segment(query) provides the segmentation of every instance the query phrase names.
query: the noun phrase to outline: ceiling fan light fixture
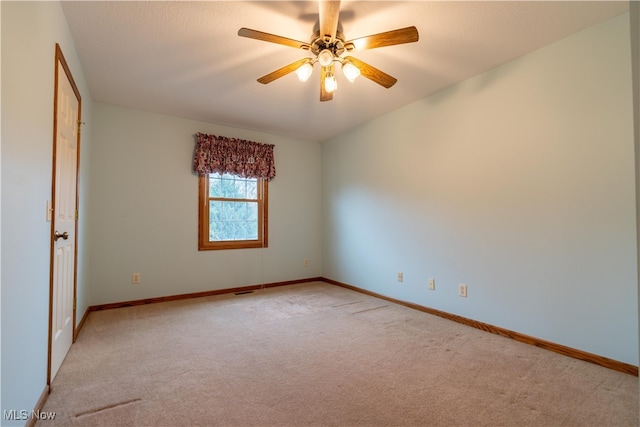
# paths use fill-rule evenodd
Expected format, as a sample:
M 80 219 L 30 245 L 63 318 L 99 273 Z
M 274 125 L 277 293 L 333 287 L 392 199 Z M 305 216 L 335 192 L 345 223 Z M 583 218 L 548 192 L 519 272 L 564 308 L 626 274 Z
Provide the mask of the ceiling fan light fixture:
M 261 77 L 256 80 L 260 83 L 267 84 L 295 71 L 300 81 L 307 81 L 311 76 L 313 67 L 317 61 L 320 65 L 320 102 L 331 101 L 333 97 L 332 93 L 338 88 L 335 73 L 335 62 L 340 63 L 345 78 L 352 82 L 360 75 L 387 89 L 391 87 L 396 83 L 397 79 L 354 57 L 344 55 L 359 48 L 366 49 L 371 49 L 408 43 L 417 42 L 419 38 L 418 32 L 415 26 L 408 27 L 374 34 L 356 39 L 348 40 L 340 30 L 340 1 L 331 1 L 319 0 L 319 19 L 309 43 L 296 40 L 281 36 L 247 28 L 241 28 L 238 32 L 239 36 L 283 45 L 299 49 L 305 50 L 314 56 L 307 56 Z
M 325 91 L 329 93 L 333 93 L 336 89 L 337 91 L 337 82 L 334 74 L 332 73 L 327 73 L 325 77 L 324 83 Z
M 330 49 L 323 49 L 318 55 L 318 60 L 322 66 L 328 66 L 333 62 L 334 56 Z
M 313 66 L 308 62 L 298 68 L 295 72 L 297 75 L 298 79 L 302 82 L 306 82 L 309 78 L 311 75 L 313 71 Z
M 345 62 L 342 67 L 343 72 L 345 76 L 349 82 L 353 83 L 356 79 L 361 73 L 359 69 L 354 65 L 350 62 L 345 61 Z

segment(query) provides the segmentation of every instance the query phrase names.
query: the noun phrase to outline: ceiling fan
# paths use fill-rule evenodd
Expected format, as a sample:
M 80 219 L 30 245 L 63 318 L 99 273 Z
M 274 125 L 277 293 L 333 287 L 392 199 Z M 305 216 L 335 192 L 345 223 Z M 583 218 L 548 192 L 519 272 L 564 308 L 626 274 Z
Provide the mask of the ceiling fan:
M 313 56 L 303 58 L 257 79 L 261 83 L 266 84 L 295 71 L 300 81 L 306 81 L 311 75 L 315 64 L 320 63 L 320 101 L 329 101 L 333 99 L 333 93 L 337 87 L 335 75 L 335 62 L 340 63 L 344 75 L 352 83 L 360 74 L 388 89 L 395 84 L 397 79 L 368 64 L 348 54 L 353 51 L 360 49 L 370 49 L 418 41 L 419 35 L 415 26 L 408 27 L 367 36 L 350 40 L 345 40 L 345 36 L 338 29 L 340 9 L 340 1 L 327 1 L 319 0 L 319 30 L 314 33 L 309 43 L 304 42 L 247 28 L 241 28 L 238 32 L 239 36 L 280 44 L 309 51 Z

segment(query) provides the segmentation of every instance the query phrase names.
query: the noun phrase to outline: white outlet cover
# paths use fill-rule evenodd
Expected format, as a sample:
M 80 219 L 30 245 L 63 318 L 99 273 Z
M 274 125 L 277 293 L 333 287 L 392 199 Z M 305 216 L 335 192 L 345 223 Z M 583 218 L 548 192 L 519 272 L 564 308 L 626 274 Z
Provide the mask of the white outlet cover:
M 459 296 L 463 297 L 467 297 L 467 285 L 465 284 L 459 284 Z

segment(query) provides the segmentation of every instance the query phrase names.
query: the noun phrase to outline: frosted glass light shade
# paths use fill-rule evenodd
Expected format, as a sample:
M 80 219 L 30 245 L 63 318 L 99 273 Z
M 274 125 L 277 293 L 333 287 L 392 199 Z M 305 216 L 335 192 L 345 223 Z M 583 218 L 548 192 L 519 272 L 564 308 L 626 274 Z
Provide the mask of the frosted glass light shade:
M 322 66 L 326 66 L 330 65 L 333 61 L 334 56 L 332 52 L 328 49 L 323 49 L 318 55 L 318 60 Z
M 327 74 L 325 78 L 324 84 L 326 92 L 330 93 L 334 92 L 337 88 L 337 82 L 335 78 L 335 75 L 331 74 Z
M 359 75 L 360 77 L 360 70 L 355 66 L 349 62 L 347 62 L 343 65 L 342 69 L 345 76 L 352 84 Z
M 299 81 L 304 82 L 308 80 L 311 75 L 313 71 L 313 66 L 309 63 L 305 63 L 296 70 L 295 73 L 297 74 Z

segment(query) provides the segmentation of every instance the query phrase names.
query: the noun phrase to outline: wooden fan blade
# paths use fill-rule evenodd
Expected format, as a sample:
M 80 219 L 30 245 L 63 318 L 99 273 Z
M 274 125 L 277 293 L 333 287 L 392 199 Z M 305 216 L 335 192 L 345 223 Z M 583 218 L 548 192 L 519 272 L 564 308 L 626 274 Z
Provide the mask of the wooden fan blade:
M 345 42 L 345 45 L 348 50 L 354 49 L 370 49 L 406 43 L 417 42 L 419 38 L 418 32 L 415 26 L 403 28 L 359 38 Z
M 361 75 L 377 83 L 386 88 L 392 87 L 397 81 L 397 79 L 366 63 L 353 57 L 349 56 L 344 59 L 349 61 L 360 70 Z
M 250 29 L 246 28 L 241 28 L 238 32 L 239 36 L 250 38 L 283 45 L 307 50 L 310 49 L 310 45 L 307 43 L 272 34 Z
M 304 58 L 285 66 L 266 75 L 256 80 L 263 84 L 267 84 L 296 70 L 301 66 L 306 63 L 311 61 L 311 58 Z
M 327 92 L 325 89 L 325 83 L 324 85 L 325 78 L 328 72 L 334 73 L 334 67 L 333 63 L 326 67 L 321 67 L 320 86 L 320 102 L 329 101 L 333 99 L 333 92 Z
M 329 41 L 333 41 L 336 36 L 339 18 L 340 6 L 340 1 L 331 1 L 319 0 L 319 22 L 320 34 L 322 38 L 329 39 Z

